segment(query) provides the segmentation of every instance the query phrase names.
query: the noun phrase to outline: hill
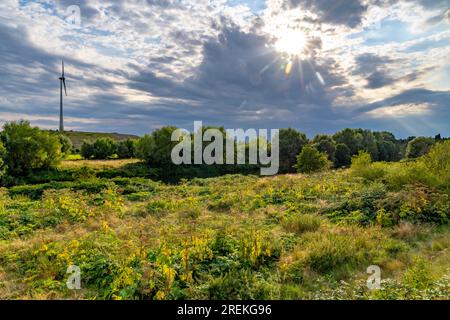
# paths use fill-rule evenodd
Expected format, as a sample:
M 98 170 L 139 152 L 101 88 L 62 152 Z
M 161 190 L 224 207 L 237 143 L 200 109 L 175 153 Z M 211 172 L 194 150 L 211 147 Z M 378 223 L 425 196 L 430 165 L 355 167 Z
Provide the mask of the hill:
M 128 139 L 135 139 L 139 138 L 138 136 L 129 134 L 110 133 L 90 132 L 68 131 L 66 131 L 65 134 L 72 142 L 75 149 L 79 149 L 85 140 L 92 141 L 97 140 L 101 138 L 109 138 L 115 141 L 120 141 Z

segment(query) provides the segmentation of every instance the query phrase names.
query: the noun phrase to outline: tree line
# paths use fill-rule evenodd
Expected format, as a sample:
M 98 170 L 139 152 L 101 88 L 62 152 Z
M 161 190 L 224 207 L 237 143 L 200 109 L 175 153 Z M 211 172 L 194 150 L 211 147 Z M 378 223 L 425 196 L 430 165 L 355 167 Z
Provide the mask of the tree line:
M 293 128 L 279 129 L 280 173 L 311 172 L 330 167 L 337 168 L 346 167 L 351 164 L 352 157 L 363 151 L 368 153 L 374 161 L 398 161 L 402 159 L 414 159 L 426 154 L 433 144 L 441 140 L 446 140 L 439 135 L 433 138 L 429 137 L 411 137 L 407 139 L 396 139 L 392 133 L 384 131 L 379 132 L 362 129 L 344 129 L 332 135 L 319 134 L 309 140 L 305 134 Z M 71 141 L 62 134 L 47 131 L 31 126 L 28 121 L 7 122 L 0 133 L 0 180 L 6 181 L 9 177 L 25 176 L 35 170 L 50 169 L 56 167 L 60 161 L 73 152 Z M 172 132 L 178 128 L 166 126 L 138 139 L 130 139 L 118 142 L 108 138 L 102 138 L 92 142 L 84 141 L 80 151 L 81 156 L 86 159 L 137 158 L 141 159 L 151 167 L 164 168 L 173 166 L 171 159 L 171 150 L 179 142 L 171 141 Z M 249 165 L 239 165 L 232 168 L 233 172 L 248 171 Z M 247 151 L 254 141 L 247 141 L 244 147 Z M 224 128 L 217 128 L 223 132 Z M 228 165 L 218 165 L 224 167 Z

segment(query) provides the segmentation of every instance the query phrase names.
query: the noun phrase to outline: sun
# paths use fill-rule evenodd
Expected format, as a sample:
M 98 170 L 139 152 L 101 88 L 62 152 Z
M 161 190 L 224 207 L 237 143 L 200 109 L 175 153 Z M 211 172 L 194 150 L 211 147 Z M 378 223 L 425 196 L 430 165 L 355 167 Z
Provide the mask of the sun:
M 278 39 L 275 43 L 275 48 L 278 52 L 286 54 L 290 56 L 298 56 L 302 55 L 305 51 L 307 42 L 305 34 L 300 30 L 288 30 L 278 35 Z

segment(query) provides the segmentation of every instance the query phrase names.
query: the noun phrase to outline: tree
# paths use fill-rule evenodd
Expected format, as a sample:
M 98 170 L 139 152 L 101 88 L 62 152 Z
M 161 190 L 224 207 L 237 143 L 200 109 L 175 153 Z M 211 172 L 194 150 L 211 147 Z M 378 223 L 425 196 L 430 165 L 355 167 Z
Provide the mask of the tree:
M 93 155 L 94 159 L 107 159 L 111 157 L 115 154 L 116 150 L 116 145 L 115 143 L 112 139 L 108 138 L 101 138 L 97 140 L 96 140 L 93 145 Z
M 60 134 L 58 135 L 61 146 L 61 152 L 65 155 L 67 155 L 71 153 L 73 146 L 72 142 L 67 136 L 63 134 Z
M 371 156 L 371 158 L 376 160 L 379 158 L 377 142 L 375 137 L 373 133 L 369 130 L 358 129 L 357 132 L 362 135 L 362 141 L 361 145 L 362 149 L 358 150 L 358 152 L 361 150 L 367 151 Z
M 355 130 L 353 129 L 347 128 L 345 129 L 340 131 L 334 134 L 333 137 L 334 141 L 338 144 L 345 144 L 348 148 L 350 151 L 350 156 L 358 153 L 359 150 L 363 149 L 363 136 Z
M 155 131 L 150 135 L 146 135 L 139 140 L 136 145 L 137 153 L 138 157 L 146 161 L 149 165 L 157 167 L 166 167 L 172 165 L 171 153 L 173 148 L 179 143 L 175 141 L 171 141 L 172 133 L 178 128 L 170 126 L 161 128 Z
M 5 159 L 4 158 L 6 154 L 6 150 L 3 145 L 2 141 L 0 139 L 0 182 L 5 175 L 6 175 L 7 167 L 3 159 Z
M 316 135 L 312 141 L 313 145 L 317 150 L 321 152 L 325 152 L 328 156 L 328 159 L 333 162 L 334 160 L 334 156 L 336 149 L 336 144 L 332 137 L 328 135 L 322 135 L 318 134 L 320 135 Z
M 86 159 L 107 159 L 112 157 L 116 153 L 117 149 L 116 143 L 112 139 L 108 138 L 100 138 L 94 142 L 90 142 L 84 141 L 81 150 L 81 155 Z
M 135 144 L 136 144 L 135 140 L 129 139 L 123 141 L 119 141 L 117 144 L 116 150 L 117 154 L 120 159 L 127 159 L 135 157 L 136 153 L 136 148 Z
M 434 143 L 435 142 L 433 138 L 425 137 L 417 137 L 408 143 L 405 156 L 410 159 L 417 158 L 422 156 L 426 154 L 430 148 Z
M 2 134 L 2 141 L 6 152 L 4 157 L 4 161 L 7 165 L 9 174 L 15 176 L 25 175 L 29 173 L 34 169 L 46 169 L 56 166 L 62 157 L 62 147 L 58 137 L 36 127 L 31 127 L 30 123 L 25 121 L 5 123 Z
M 94 154 L 94 150 L 93 143 L 86 141 L 84 141 L 81 147 L 81 148 L 80 152 L 82 157 L 85 159 L 89 159 L 93 158 Z
M 320 152 L 315 148 L 311 145 L 307 145 L 302 148 L 301 153 L 297 157 L 297 162 L 295 166 L 298 172 L 306 173 L 310 173 L 314 172 L 321 171 L 329 167 L 328 155 L 324 152 Z
M 301 152 L 303 147 L 308 143 L 308 139 L 304 133 L 301 133 L 294 129 L 290 128 L 286 129 L 279 129 L 279 148 L 280 164 L 280 168 L 279 172 L 282 173 L 293 172 L 295 171 L 293 167 L 296 163 L 296 159 L 297 155 Z
M 339 168 L 340 167 L 344 167 L 349 165 L 351 161 L 351 152 L 349 148 L 348 148 L 346 144 L 341 143 L 336 145 L 336 149 L 334 159 L 335 157 L 334 163 L 335 167 Z
M 399 156 L 399 152 L 400 152 L 397 147 L 393 142 L 389 141 L 379 141 L 378 143 L 377 141 L 378 151 L 378 160 L 381 161 L 394 161 L 398 160 Z

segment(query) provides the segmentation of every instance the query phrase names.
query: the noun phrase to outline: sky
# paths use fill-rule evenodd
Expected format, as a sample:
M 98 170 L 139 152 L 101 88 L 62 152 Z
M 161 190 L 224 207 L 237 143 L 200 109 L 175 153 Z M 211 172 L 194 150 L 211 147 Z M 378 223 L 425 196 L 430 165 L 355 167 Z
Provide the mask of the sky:
M 0 5 L 0 126 L 3 122 L 25 119 L 42 128 L 57 129 L 59 118 L 59 79 L 64 58 L 68 96 L 64 101 L 66 130 L 127 133 L 141 135 L 166 125 L 171 125 L 192 130 L 194 121 L 202 121 L 206 125 L 240 128 L 270 129 L 290 127 L 298 129 L 311 137 L 319 133 L 330 134 L 347 127 L 391 131 L 398 137 L 450 135 L 450 0 L 133 0 L 115 1 L 93 0 L 1 0 Z

